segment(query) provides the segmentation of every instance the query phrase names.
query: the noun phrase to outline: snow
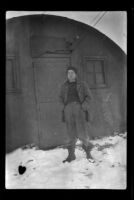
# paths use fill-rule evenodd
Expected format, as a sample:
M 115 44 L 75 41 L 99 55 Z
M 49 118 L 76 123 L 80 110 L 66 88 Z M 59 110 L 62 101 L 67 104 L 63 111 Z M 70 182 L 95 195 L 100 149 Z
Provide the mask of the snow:
M 85 152 L 81 148 L 79 140 L 76 146 L 75 154 L 76 152 L 76 159 L 70 163 L 61 163 L 66 158 L 68 154 L 67 150 L 62 148 L 58 148 L 51 150 L 44 151 L 39 149 L 34 148 L 24 149 L 20 148 L 6 155 L 6 188 L 9 189 L 126 189 L 126 133 L 124 134 L 120 134 L 113 136 L 107 137 L 100 139 L 92 140 L 93 148 L 91 153 L 96 162 L 93 163 L 89 162 L 86 158 Z M 20 165 L 25 166 L 26 170 L 24 174 L 19 174 L 18 167 Z

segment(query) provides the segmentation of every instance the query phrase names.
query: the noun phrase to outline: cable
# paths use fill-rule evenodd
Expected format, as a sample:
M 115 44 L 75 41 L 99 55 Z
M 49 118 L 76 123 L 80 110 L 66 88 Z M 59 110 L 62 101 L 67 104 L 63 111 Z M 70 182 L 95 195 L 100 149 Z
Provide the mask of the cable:
M 97 20 L 93 26 L 94 28 L 98 22 L 102 19 L 107 12 L 106 10 L 102 15 L 103 16 L 100 16 L 98 20 Z
M 96 22 L 96 20 L 99 16 L 101 13 L 100 11 L 93 19 L 91 22 L 92 25 L 94 22 L 95 20 Z

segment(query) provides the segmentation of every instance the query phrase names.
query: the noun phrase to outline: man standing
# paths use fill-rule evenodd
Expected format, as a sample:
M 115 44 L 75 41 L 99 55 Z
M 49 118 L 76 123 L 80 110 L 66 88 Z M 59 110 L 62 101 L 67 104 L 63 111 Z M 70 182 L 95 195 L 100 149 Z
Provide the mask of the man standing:
M 86 154 L 87 159 L 92 159 L 92 157 L 90 153 L 92 146 L 90 142 L 89 143 L 88 135 L 86 132 L 86 119 L 88 122 L 88 111 L 90 100 L 92 99 L 92 95 L 91 92 L 87 86 L 84 82 L 79 82 L 77 79 L 77 71 L 75 67 L 68 67 L 66 73 L 67 71 L 67 79 L 64 83 L 61 88 L 60 95 L 60 102 L 62 103 L 63 107 L 63 121 L 66 123 L 67 133 L 69 137 L 70 141 L 68 147 L 67 146 L 68 152 L 68 157 L 62 162 L 70 162 L 76 158 L 75 153 L 75 144 L 78 138 L 82 141 L 82 146 Z

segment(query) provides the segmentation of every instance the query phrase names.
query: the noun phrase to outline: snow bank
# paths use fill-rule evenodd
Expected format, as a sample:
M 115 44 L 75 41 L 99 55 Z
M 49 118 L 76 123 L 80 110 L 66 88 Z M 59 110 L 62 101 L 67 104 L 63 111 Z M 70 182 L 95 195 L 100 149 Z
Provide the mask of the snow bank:
M 91 163 L 87 160 L 84 152 L 79 145 L 76 148 L 76 160 L 70 163 L 61 163 L 66 158 L 68 154 L 66 149 L 59 148 L 52 150 L 45 151 L 34 149 L 36 148 L 22 150 L 21 148 L 11 153 L 6 155 L 6 189 L 21 189 L 25 188 L 30 189 L 126 189 L 126 134 L 121 134 L 123 135 L 118 135 L 91 141 L 94 146 L 91 153 L 94 159 L 95 159 L 95 163 Z M 18 169 L 19 165 L 25 166 L 26 170 L 24 174 L 20 175 Z

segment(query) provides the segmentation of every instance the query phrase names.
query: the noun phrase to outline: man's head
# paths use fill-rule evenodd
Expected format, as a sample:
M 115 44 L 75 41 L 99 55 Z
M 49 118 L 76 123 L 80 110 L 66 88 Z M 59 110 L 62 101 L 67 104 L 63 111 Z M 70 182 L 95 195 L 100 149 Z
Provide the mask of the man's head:
M 69 82 L 73 82 L 76 81 L 77 73 L 77 69 L 74 67 L 71 66 L 67 68 L 67 77 L 69 81 Z

